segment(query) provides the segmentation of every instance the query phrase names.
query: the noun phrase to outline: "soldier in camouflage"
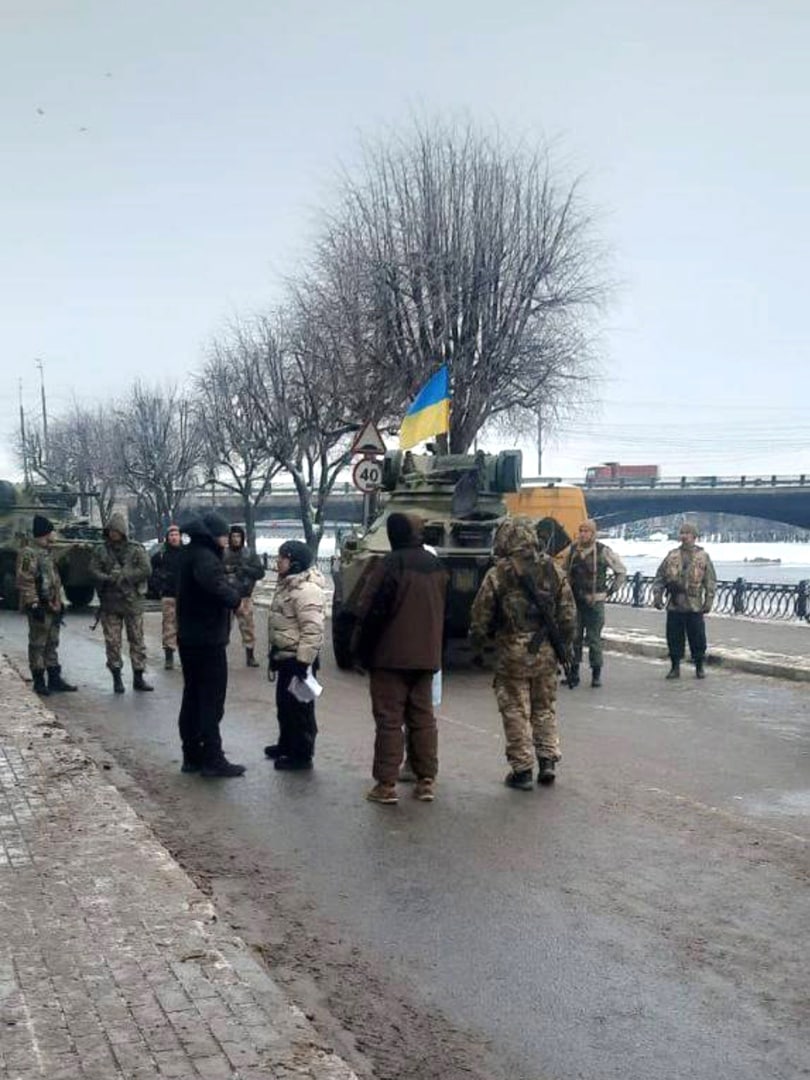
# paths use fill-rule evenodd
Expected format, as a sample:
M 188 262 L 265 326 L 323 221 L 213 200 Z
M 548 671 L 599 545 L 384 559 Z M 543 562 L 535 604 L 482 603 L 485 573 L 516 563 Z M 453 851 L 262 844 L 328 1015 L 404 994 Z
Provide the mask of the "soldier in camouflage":
M 92 556 L 89 568 L 100 598 L 100 618 L 105 640 L 107 665 L 112 674 L 114 693 L 123 693 L 122 666 L 122 630 L 126 631 L 133 671 L 133 690 L 150 692 L 154 688 L 145 681 L 146 655 L 143 627 L 143 597 L 151 569 L 149 559 L 142 545 L 128 539 L 126 521 L 122 514 L 113 512 L 104 529 L 105 542 L 97 547 Z
M 76 686 L 69 684 L 62 678 L 58 655 L 60 628 L 62 620 L 62 591 L 60 575 L 51 553 L 54 525 L 42 515 L 34 515 L 32 528 L 33 544 L 22 548 L 18 556 L 16 570 L 16 582 L 19 593 L 20 610 L 28 614 L 29 662 L 35 691 L 43 697 L 51 693 L 77 690 Z
M 511 770 L 504 783 L 519 790 L 532 790 L 534 761 L 537 757 L 539 784 L 551 784 L 555 778 L 555 764 L 561 758 L 556 716 L 556 704 L 558 660 L 545 628 L 546 621 L 556 625 L 557 632 L 570 649 L 576 618 L 574 599 L 564 573 L 539 547 L 535 528 L 529 519 L 509 518 L 498 527 L 494 540 L 495 565 L 487 572 L 472 606 L 470 639 L 479 659 L 488 639 L 495 638 L 495 669 L 494 688 L 505 731 L 507 757 Z M 540 612 L 534 595 L 543 606 Z M 521 582 L 530 578 L 531 587 Z
M 587 644 L 592 688 L 600 687 L 603 664 L 602 635 L 605 618 L 605 603 L 608 597 L 626 581 L 626 569 L 620 558 L 606 545 L 596 539 L 597 529 L 595 521 L 589 519 L 579 524 L 577 539 L 562 551 L 557 558 L 567 576 L 576 603 L 577 619 L 574 642 L 574 660 L 569 683 L 572 687 L 579 684 L 579 670 L 583 654 L 583 644 Z M 610 571 L 612 578 L 607 579 Z
M 255 658 L 255 625 L 252 595 L 255 583 L 265 577 L 265 569 L 259 556 L 248 549 L 245 543 L 246 536 L 245 531 L 240 525 L 232 525 L 223 559 L 226 573 L 232 581 L 235 580 L 243 595 L 242 601 L 235 613 L 246 657 L 246 666 L 257 669 L 260 665 Z
M 670 551 L 659 566 L 653 585 L 653 602 L 657 610 L 663 608 L 663 596 L 667 594 L 667 612 L 666 633 L 671 666 L 667 679 L 680 678 L 680 666 L 685 650 L 685 639 L 688 638 L 691 657 L 695 665 L 697 679 L 705 678 L 705 658 L 707 643 L 704 615 L 711 610 L 716 590 L 716 575 L 711 558 L 705 550 L 696 544 L 698 533 L 696 526 L 689 522 L 682 522 L 679 533 L 680 547 Z

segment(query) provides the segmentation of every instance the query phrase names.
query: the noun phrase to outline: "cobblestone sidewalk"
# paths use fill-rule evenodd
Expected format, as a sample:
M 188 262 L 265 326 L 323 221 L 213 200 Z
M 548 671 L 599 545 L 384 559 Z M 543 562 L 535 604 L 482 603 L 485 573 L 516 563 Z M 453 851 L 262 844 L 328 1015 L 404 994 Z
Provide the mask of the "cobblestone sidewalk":
M 0 657 L 0 1079 L 5 1080 L 150 1080 L 156 1078 L 356 1080 L 354 1073 L 325 1045 L 301 1012 L 290 1003 L 234 933 L 218 923 L 212 906 L 112 786 L 22 682 L 5 657 Z

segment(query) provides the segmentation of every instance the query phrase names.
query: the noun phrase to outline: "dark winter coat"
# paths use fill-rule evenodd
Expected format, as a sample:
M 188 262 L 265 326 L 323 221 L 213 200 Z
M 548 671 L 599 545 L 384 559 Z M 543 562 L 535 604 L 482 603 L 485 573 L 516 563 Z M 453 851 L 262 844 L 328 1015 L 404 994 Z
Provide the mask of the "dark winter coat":
M 223 560 L 227 574 L 235 580 L 245 596 L 252 595 L 256 582 L 265 577 L 265 571 L 262 561 L 258 555 L 252 552 L 244 546 L 244 530 L 235 526 L 230 532 L 241 532 L 243 539 L 243 546 L 236 550 L 230 547 L 226 548 Z
M 380 669 L 438 671 L 441 667 L 445 607 L 448 575 L 438 558 L 422 546 L 422 538 L 419 523 L 408 517 L 410 527 L 406 534 L 391 537 L 393 550 L 381 560 L 372 573 L 377 577 L 370 584 L 368 609 L 362 620 L 356 639 L 357 658 L 363 667 Z M 397 514 L 399 520 L 407 517 Z
M 227 646 L 230 624 L 229 612 L 238 608 L 242 598 L 242 590 L 226 575 L 223 560 L 223 552 L 201 519 L 193 518 L 184 524 L 181 530 L 189 535 L 190 541 L 182 550 L 177 596 L 178 639 L 181 647 Z
M 182 545 L 173 546 L 165 542 L 161 547 L 151 558 L 153 590 L 162 598 L 175 598 L 177 594 L 180 570 L 183 554 L 183 549 Z

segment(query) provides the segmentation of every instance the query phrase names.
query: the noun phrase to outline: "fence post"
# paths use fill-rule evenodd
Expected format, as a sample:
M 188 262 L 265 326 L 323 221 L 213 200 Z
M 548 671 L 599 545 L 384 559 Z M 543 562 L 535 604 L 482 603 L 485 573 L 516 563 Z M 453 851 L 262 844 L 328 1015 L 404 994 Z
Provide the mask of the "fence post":
M 632 606 L 637 607 L 643 606 L 643 586 L 642 575 L 640 571 L 636 571 L 633 576 L 632 589 Z
M 801 580 L 798 584 L 798 588 L 796 604 L 796 614 L 798 618 L 808 620 L 808 586 L 810 583 L 806 580 Z
M 738 577 L 734 583 L 732 603 L 732 611 L 736 614 L 745 612 L 745 591 L 746 585 L 745 581 L 742 577 Z

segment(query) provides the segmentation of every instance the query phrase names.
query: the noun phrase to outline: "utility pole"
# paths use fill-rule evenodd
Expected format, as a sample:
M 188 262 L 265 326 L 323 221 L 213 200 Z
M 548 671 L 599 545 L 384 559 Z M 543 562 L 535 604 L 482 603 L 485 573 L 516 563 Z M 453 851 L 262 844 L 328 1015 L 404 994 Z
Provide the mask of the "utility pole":
M 23 385 L 21 377 L 19 380 L 19 400 L 20 422 L 20 435 L 23 464 L 24 480 L 26 487 L 30 484 L 30 477 L 28 467 L 28 458 L 25 425 L 25 418 L 23 402 Z
M 36 358 L 35 362 L 40 372 L 42 414 L 44 462 L 47 469 L 49 462 L 49 446 L 47 416 L 46 399 L 44 377 L 44 367 L 41 358 Z
M 542 413 L 540 407 L 538 407 L 537 414 L 537 476 L 543 476 L 542 465 L 542 458 L 543 454 L 542 447 L 543 432 L 542 417 Z

